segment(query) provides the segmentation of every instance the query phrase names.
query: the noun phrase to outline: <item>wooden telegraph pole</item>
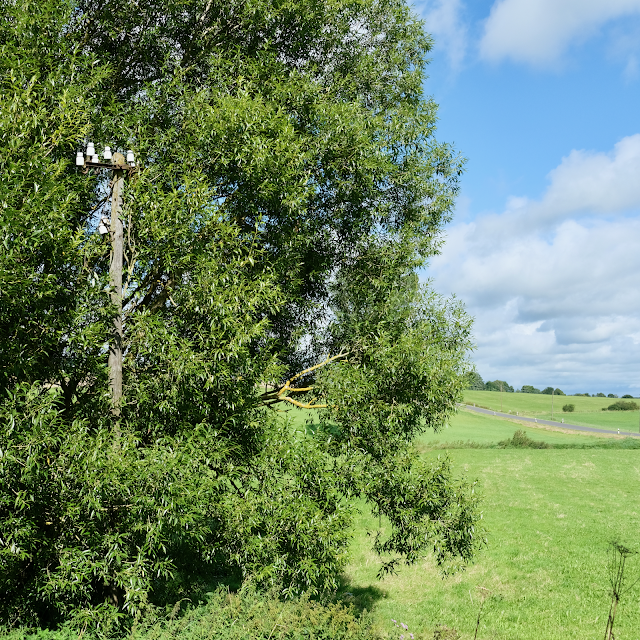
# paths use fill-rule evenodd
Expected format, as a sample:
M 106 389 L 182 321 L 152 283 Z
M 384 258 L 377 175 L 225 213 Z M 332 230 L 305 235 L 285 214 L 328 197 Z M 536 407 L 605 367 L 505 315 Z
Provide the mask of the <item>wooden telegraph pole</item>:
M 111 300 L 116 309 L 116 314 L 113 321 L 113 328 L 108 357 L 109 380 L 112 403 L 112 412 L 115 417 L 119 417 L 121 412 L 122 392 L 123 343 L 122 282 L 123 266 L 123 235 L 122 210 L 122 196 L 125 172 L 130 173 L 135 170 L 135 158 L 132 150 L 128 150 L 126 158 L 120 153 L 112 154 L 109 145 L 104 149 L 104 162 L 101 162 L 93 144 L 88 142 L 86 152 L 87 158 L 82 150 L 77 151 L 75 166 L 83 168 L 83 173 L 106 170 L 112 172 L 111 218 L 107 229 L 104 217 L 98 229 L 102 235 L 109 233 L 111 241 L 110 275 Z
M 110 267 L 111 300 L 116 309 L 113 327 L 113 337 L 110 345 L 108 362 L 112 403 L 112 411 L 115 417 L 119 417 L 121 408 L 122 388 L 123 340 L 122 305 L 123 240 L 122 205 L 122 193 L 124 182 L 124 170 L 116 167 L 113 171 L 110 231 L 112 245 Z M 126 163 L 123 154 L 113 153 L 113 164 L 122 166 Z

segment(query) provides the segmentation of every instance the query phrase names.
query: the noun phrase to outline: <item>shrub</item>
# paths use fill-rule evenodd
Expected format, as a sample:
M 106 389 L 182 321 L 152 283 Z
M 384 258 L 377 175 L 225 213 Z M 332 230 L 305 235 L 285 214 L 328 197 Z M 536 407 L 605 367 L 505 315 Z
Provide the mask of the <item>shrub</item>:
M 625 394 L 621 397 L 624 399 L 629 399 L 633 398 L 633 396 L 629 394 Z
M 183 603 L 183 613 L 178 604 L 167 616 L 142 618 L 128 636 L 128 640 L 171 640 L 177 638 L 215 638 L 219 640 L 266 640 L 270 638 L 297 639 L 375 640 L 380 637 L 373 631 L 371 617 L 367 614 L 356 616 L 352 605 L 336 604 L 323 604 L 304 598 L 283 601 L 274 594 L 261 593 L 249 585 L 234 594 L 222 588 L 208 594 L 208 601 L 194 607 L 187 602 Z M 32 635 L 19 628 L 9 633 L 7 640 L 77 640 L 79 634 L 63 627 L 60 631 L 40 631 Z M 88 632 L 83 635 L 85 640 L 98 640 L 94 633 Z
M 372 629 L 372 619 L 366 614 L 358 618 L 354 614 L 353 607 L 340 604 L 323 604 L 303 598 L 286 601 L 279 600 L 275 595 L 264 595 L 249 587 L 243 589 L 236 595 L 219 588 L 206 605 L 195 608 L 176 620 L 131 634 L 131 640 L 144 640 L 148 638 L 167 640 L 178 638 L 199 638 L 214 637 L 221 640 L 267 640 L 271 638 L 301 639 L 372 640 L 379 637 Z
M 597 392 L 596 397 L 606 397 L 604 393 L 598 393 Z
M 562 408 L 563 412 L 574 412 L 575 408 L 575 405 L 573 404 L 565 404 Z
M 551 448 L 548 443 L 541 441 L 536 441 L 529 438 L 524 430 L 516 430 L 512 438 L 499 442 L 498 445 L 503 448 L 523 448 L 544 449 Z
M 611 393 L 606 396 L 609 398 L 618 398 L 617 394 L 616 394 Z
M 607 410 L 612 411 L 622 411 L 637 410 L 640 408 L 638 404 L 634 402 L 630 401 L 619 400 L 608 407 Z
M 558 388 L 556 388 L 554 392 L 554 394 L 560 396 L 564 396 L 566 395 L 563 391 Z
M 334 578 L 344 566 L 348 541 L 348 511 L 336 504 L 335 492 L 323 496 L 324 503 L 333 505 L 322 514 L 310 499 L 298 500 L 290 489 L 295 477 L 293 473 L 280 480 L 269 463 L 262 470 L 265 485 L 252 493 L 247 487 L 238 498 L 226 490 L 225 476 L 211 469 L 225 454 L 224 445 L 196 426 L 190 434 L 146 444 L 141 455 L 142 436 L 122 423 L 117 434 L 103 425 L 91 426 L 84 420 L 64 421 L 57 407 L 61 390 L 36 387 L 19 390 L 0 403 L 0 617 L 10 625 L 54 626 L 72 619 L 76 627 L 108 626 L 117 634 L 135 618 L 143 615 L 151 602 L 174 602 L 191 595 L 192 586 L 213 575 L 233 577 L 251 574 L 263 584 L 285 585 L 290 596 L 295 595 L 293 575 L 308 588 L 316 582 L 322 592 L 335 586 Z M 277 457 L 281 468 L 304 465 L 307 483 L 317 462 L 309 446 L 295 454 L 290 446 L 288 427 L 269 429 L 268 435 L 275 448 L 267 455 Z M 262 537 L 252 537 L 254 529 L 262 532 Z

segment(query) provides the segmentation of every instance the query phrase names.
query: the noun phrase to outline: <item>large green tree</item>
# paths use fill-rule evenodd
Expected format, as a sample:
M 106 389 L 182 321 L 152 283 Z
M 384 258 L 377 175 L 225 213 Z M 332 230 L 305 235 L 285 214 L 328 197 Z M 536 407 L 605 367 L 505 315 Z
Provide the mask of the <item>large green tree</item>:
M 495 391 L 514 392 L 514 388 L 505 381 L 499 380 L 493 381 L 487 381 L 485 385 L 485 389 L 489 391 Z
M 193 0 L 135 3 L 48 0 L 5 3 L 1 17 L 0 288 L 0 616 L 11 624 L 131 620 L 151 603 L 180 598 L 199 581 L 250 576 L 259 584 L 279 586 L 283 594 L 333 590 L 346 560 L 354 498 L 363 498 L 384 524 L 373 545 L 385 557 L 382 572 L 433 551 L 445 570 L 469 562 L 481 542 L 473 485 L 455 479 L 446 460 L 425 464 L 412 451 L 412 439 L 425 428 L 438 428 L 454 410 L 466 378 L 470 321 L 457 301 L 441 299 L 419 283 L 415 273 L 437 250 L 456 195 L 462 162 L 450 147 L 435 140 L 436 105 L 422 94 L 430 40 L 402 0 L 359 0 L 274 2 Z M 119 417 L 110 412 L 107 358 L 115 309 L 109 296 L 109 242 L 94 231 L 110 195 L 106 179 L 80 173 L 73 164 L 76 147 L 88 140 L 137 153 L 139 171 L 125 183 L 124 400 Z M 278 409 L 298 405 L 318 407 L 316 423 L 301 431 Z
M 486 385 L 482 378 L 478 372 L 474 370 L 470 372 L 467 376 L 467 389 L 474 390 L 486 390 Z

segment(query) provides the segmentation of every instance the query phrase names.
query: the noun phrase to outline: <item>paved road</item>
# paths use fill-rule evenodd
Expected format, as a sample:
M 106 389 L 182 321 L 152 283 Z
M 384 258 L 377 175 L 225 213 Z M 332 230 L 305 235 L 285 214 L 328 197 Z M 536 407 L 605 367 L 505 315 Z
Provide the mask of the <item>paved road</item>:
M 499 417 L 508 418 L 540 424 L 548 425 L 561 428 L 586 432 L 593 432 L 611 434 L 617 434 L 634 437 L 640 437 L 640 433 L 628 432 L 575 425 L 554 421 L 538 419 L 532 417 L 520 416 L 516 416 L 512 414 L 507 414 L 469 405 L 465 405 L 467 409 L 480 413 Z

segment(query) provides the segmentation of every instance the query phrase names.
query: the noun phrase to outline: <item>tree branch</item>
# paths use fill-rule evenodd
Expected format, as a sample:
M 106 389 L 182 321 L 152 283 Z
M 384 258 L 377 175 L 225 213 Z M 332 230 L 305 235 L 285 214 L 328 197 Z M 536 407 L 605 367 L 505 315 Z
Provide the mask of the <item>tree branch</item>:
M 334 356 L 329 356 L 323 361 L 298 373 L 290 378 L 279 388 L 264 393 L 260 396 L 264 405 L 270 407 L 275 404 L 281 402 L 288 402 L 300 408 L 308 409 L 323 408 L 327 408 L 327 404 L 313 404 L 318 398 L 313 398 L 306 403 L 295 400 L 287 395 L 287 393 L 299 393 L 311 391 L 315 387 L 311 386 L 302 388 L 292 388 L 291 384 L 296 380 L 318 369 L 336 361 L 345 360 L 349 352 L 341 352 Z

